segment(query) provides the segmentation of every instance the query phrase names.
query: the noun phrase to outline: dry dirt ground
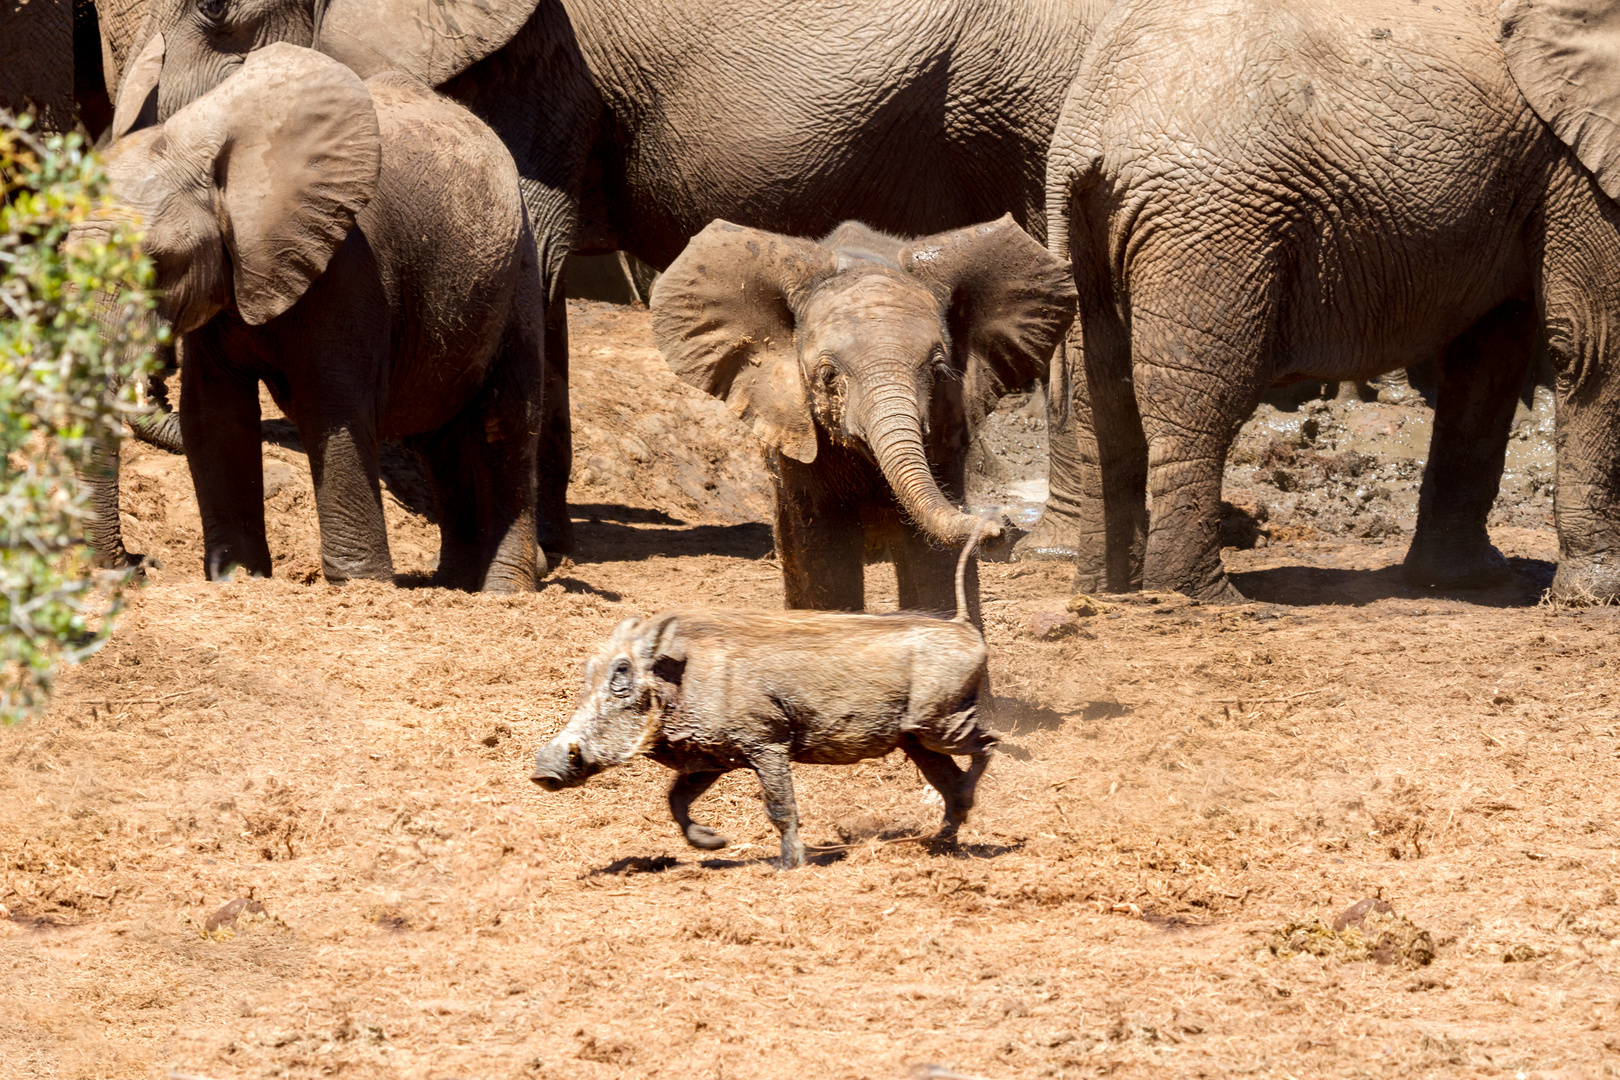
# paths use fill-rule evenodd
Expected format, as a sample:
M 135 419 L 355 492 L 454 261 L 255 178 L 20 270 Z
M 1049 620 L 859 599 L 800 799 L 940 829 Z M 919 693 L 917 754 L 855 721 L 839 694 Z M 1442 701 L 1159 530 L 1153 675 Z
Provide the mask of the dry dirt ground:
M 1496 529 L 1520 579 L 1490 594 L 1419 596 L 1400 585 L 1401 513 L 1392 527 L 1284 531 L 1282 507 L 1255 518 L 1280 470 L 1333 470 L 1294 433 L 1268 434 L 1232 482 L 1249 490 L 1250 549 L 1227 552 L 1249 605 L 1213 608 L 1170 596 L 1107 597 L 1113 608 L 1069 617 L 1069 569 L 1056 563 L 990 563 L 983 574 L 999 726 L 1005 735 L 959 849 L 939 852 L 903 839 L 933 828 L 939 811 L 904 758 L 796 770 L 807 840 L 825 848 L 804 871 L 775 870 L 776 841 L 749 775 L 733 774 L 698 807 L 735 845 L 713 855 L 685 848 L 666 815 L 663 769 L 645 761 L 558 795 L 527 781 L 531 752 L 567 718 L 582 658 L 622 617 L 677 605 L 774 606 L 781 602 L 754 453 L 721 407 L 678 385 L 656 361 L 643 313 L 582 305 L 576 313 L 579 553 L 532 596 L 487 598 L 428 587 L 435 540 L 404 458 L 391 458 L 389 512 L 400 583 L 331 587 L 318 581 L 308 471 L 286 424 L 266 423 L 275 580 L 203 584 L 196 513 L 182 461 L 131 445 L 125 521 L 133 546 L 163 558 L 103 652 L 63 678 L 50 712 L 0 740 L 0 1077 L 742 1077 L 1603 1077 L 1620 1067 L 1620 609 L 1561 611 L 1536 604 L 1554 552 L 1544 517 Z M 871 567 L 875 606 L 893 605 L 893 574 Z

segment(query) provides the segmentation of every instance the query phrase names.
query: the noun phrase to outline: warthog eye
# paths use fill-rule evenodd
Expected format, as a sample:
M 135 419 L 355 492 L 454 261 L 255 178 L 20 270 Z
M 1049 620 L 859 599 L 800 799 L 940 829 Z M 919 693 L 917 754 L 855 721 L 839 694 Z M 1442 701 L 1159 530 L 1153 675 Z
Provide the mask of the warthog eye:
M 630 665 L 629 660 L 620 658 L 612 669 L 608 685 L 610 692 L 619 697 L 628 696 L 631 690 Z

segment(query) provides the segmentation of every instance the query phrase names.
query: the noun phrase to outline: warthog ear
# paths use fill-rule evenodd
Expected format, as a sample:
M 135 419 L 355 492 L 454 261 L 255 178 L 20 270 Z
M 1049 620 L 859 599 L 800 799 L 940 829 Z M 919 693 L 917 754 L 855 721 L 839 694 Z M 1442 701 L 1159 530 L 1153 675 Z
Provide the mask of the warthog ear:
M 659 659 L 667 659 L 684 664 L 685 658 L 684 643 L 678 635 L 679 615 L 667 614 L 646 620 L 638 628 L 633 652 L 650 670 Z
M 669 367 L 684 381 L 724 401 L 768 445 L 803 463 L 813 462 L 818 451 L 815 424 L 800 373 L 795 336 L 798 306 L 811 289 L 836 271 L 836 255 L 820 244 L 715 220 L 693 239 L 654 285 L 650 302 L 655 339 Z
M 956 349 L 965 354 L 964 397 L 971 421 L 976 422 L 993 409 L 997 400 L 1045 372 L 1054 350 L 1075 318 L 1078 297 L 1069 263 L 1050 254 L 1007 215 L 995 221 L 917 239 L 900 251 L 900 266 L 925 283 L 939 296 Z

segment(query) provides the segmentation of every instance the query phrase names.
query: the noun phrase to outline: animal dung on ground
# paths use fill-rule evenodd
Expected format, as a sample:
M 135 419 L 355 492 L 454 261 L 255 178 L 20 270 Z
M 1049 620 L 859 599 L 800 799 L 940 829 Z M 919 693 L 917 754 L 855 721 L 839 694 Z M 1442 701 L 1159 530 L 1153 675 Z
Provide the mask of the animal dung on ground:
M 531 780 L 550 791 L 578 785 L 596 773 L 645 753 L 678 773 L 668 793 L 671 813 L 690 845 L 704 849 L 723 848 L 728 840 L 690 818 L 691 803 L 725 773 L 746 766 L 758 775 L 770 818 L 779 830 L 784 867 L 805 863 L 789 763 L 849 764 L 902 748 L 944 800 L 945 820 L 939 838 L 952 838 L 973 805 L 976 787 L 998 738 L 981 723 L 980 708 L 988 707 L 987 654 L 981 633 L 967 621 L 962 572 L 977 536 L 977 530 L 957 564 L 957 617 L 949 620 L 909 613 L 882 615 L 797 611 L 775 612 L 678 611 L 622 622 L 587 665 L 581 702 L 568 726 L 539 751 Z M 951 760 L 954 754 L 972 758 L 965 772 Z

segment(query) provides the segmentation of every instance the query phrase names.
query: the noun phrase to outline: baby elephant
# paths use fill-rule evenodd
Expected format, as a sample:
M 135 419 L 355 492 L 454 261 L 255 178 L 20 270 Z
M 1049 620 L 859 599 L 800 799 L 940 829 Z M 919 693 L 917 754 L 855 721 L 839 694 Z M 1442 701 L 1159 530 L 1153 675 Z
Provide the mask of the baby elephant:
M 1076 296 L 1070 267 L 1007 218 L 912 240 L 887 236 L 850 221 L 819 242 L 714 222 L 697 235 L 660 278 L 651 296 L 653 335 L 677 376 L 726 401 L 766 445 L 776 489 L 775 531 L 788 608 L 861 611 L 864 606 L 863 566 L 868 556 L 886 552 L 894 562 L 901 608 L 931 612 L 949 608 L 952 552 L 965 541 L 976 519 L 961 512 L 969 447 L 979 425 L 1001 396 L 1041 376 L 1075 314 Z M 977 619 L 977 575 L 968 567 L 968 608 Z
M 989 705 L 987 655 L 982 636 L 967 620 L 963 573 L 981 530 L 975 528 L 957 563 L 957 617 L 949 621 L 912 613 L 873 615 L 840 613 L 680 611 L 621 622 L 600 652 L 587 663 L 584 696 L 568 726 L 539 751 L 531 780 L 549 790 L 579 785 L 595 773 L 645 754 L 678 772 L 668 796 L 671 813 L 691 846 L 706 849 L 722 848 L 728 840 L 690 818 L 691 804 L 725 772 L 750 767 L 759 777 L 769 816 L 780 832 L 783 867 L 804 865 L 789 762 L 849 764 L 902 748 L 944 799 L 945 819 L 939 838 L 952 838 L 970 810 L 996 736 L 981 725 L 979 709 Z M 960 771 L 950 755 L 970 755 L 971 767 Z

